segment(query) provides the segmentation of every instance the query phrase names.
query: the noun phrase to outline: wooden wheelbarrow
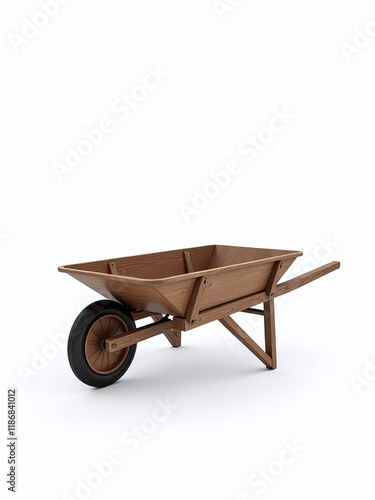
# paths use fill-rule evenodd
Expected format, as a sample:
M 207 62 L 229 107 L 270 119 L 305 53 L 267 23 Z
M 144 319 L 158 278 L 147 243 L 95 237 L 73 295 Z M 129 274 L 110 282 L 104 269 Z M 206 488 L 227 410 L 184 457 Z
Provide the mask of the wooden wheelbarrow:
M 294 261 L 303 252 L 266 249 L 213 245 L 207 246 L 64 266 L 59 267 L 59 271 L 69 274 L 108 299 L 95 302 L 84 309 L 74 322 L 68 341 L 68 357 L 72 370 L 81 381 L 94 387 L 104 387 L 117 381 L 128 369 L 134 357 L 137 342 L 147 339 L 163 333 L 174 348 L 181 346 L 181 331 L 187 331 L 215 320 L 219 321 L 261 361 L 270 369 L 276 369 L 276 351 L 274 299 L 300 287 L 339 268 L 341 263 L 335 261 L 279 284 L 278 282 Z M 230 316 L 241 311 L 245 313 L 263 315 L 265 328 L 265 350 L 255 343 Z M 135 321 L 149 316 L 155 322 L 136 329 Z M 256 309 L 252 306 L 264 303 L 264 309 Z

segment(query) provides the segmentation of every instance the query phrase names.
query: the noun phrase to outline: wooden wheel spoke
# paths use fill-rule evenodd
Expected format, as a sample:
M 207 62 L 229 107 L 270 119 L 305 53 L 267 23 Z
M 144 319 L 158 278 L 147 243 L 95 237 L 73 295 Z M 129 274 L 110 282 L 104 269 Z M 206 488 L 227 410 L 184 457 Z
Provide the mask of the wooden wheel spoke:
M 122 318 L 116 315 L 107 315 L 100 318 L 92 325 L 86 337 L 85 350 L 86 359 L 90 367 L 96 372 L 102 374 L 112 373 L 120 367 L 127 357 L 128 352 L 127 348 L 120 351 L 111 353 L 105 349 L 104 344 L 105 339 L 118 333 L 128 330 L 126 323 Z
M 92 357 L 93 355 L 99 351 L 101 351 L 101 348 L 100 347 L 93 352 L 89 354 L 88 353 L 88 357 Z
M 120 325 L 116 328 L 117 329 L 110 333 L 110 335 L 111 337 L 115 335 L 116 335 L 116 334 L 122 327 L 122 325 Z
M 104 338 L 103 331 L 101 327 L 101 323 L 99 319 L 99 321 L 93 324 L 90 330 L 90 334 L 94 335 L 96 337 L 101 340 Z
M 102 370 L 105 357 L 105 351 L 102 351 L 102 355 L 101 353 L 102 358 L 100 366 L 101 371 Z
M 104 330 L 103 321 L 103 319 L 102 319 L 100 320 L 99 320 L 102 331 L 102 338 L 106 338 L 106 334 Z
M 109 321 L 107 327 L 107 339 L 111 334 L 111 328 L 112 318 L 109 318 Z
M 100 349 L 100 351 L 97 356 L 93 362 L 94 366 L 95 365 L 100 356 L 102 351 Z
M 98 335 L 98 334 L 93 331 L 91 333 L 97 337 L 101 339 L 102 337 Z

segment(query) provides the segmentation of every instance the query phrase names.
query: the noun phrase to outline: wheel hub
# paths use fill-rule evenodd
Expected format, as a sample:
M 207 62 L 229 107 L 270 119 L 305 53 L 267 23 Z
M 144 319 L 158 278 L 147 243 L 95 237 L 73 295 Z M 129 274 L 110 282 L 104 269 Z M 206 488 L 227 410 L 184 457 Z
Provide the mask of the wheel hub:
M 120 350 L 115 352 L 109 352 L 105 347 L 105 343 L 106 339 L 115 335 L 128 331 L 128 327 L 123 319 L 116 315 L 105 315 L 94 322 L 88 331 L 85 342 L 85 357 L 88 364 L 93 371 L 100 374 L 108 374 L 117 370 L 123 363 L 129 351 L 129 347 Z

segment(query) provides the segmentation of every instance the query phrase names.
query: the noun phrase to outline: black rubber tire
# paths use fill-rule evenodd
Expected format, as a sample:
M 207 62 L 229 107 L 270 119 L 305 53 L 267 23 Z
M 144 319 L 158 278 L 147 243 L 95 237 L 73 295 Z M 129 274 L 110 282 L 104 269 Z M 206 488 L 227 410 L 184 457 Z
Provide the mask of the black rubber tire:
M 67 349 L 69 362 L 73 372 L 80 381 L 90 386 L 97 387 L 104 387 L 112 384 L 122 377 L 132 363 L 136 350 L 136 344 L 130 346 L 127 356 L 121 365 L 114 371 L 108 374 L 100 374 L 95 372 L 88 364 L 85 354 L 85 347 L 86 337 L 92 325 L 100 318 L 107 315 L 115 315 L 120 317 L 126 324 L 129 330 L 136 328 L 135 323 L 126 307 L 117 302 L 109 300 L 101 300 L 91 304 L 84 309 L 82 311 L 76 319 L 72 327 L 68 340 L 68 345 Z

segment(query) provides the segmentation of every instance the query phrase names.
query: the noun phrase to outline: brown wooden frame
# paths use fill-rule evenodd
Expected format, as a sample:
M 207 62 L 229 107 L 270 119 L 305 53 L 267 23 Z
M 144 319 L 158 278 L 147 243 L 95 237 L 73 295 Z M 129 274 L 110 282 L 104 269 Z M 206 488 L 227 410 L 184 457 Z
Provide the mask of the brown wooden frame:
M 163 333 L 174 347 L 179 347 L 181 343 L 181 330 L 186 331 L 215 320 L 218 320 L 261 361 L 270 369 L 275 369 L 277 366 L 274 298 L 294 290 L 331 272 L 339 268 L 341 263 L 335 261 L 275 286 L 275 278 L 280 267 L 280 262 L 276 262 L 271 273 L 270 280 L 264 292 L 255 294 L 202 311 L 199 310 L 199 304 L 207 282 L 207 277 L 198 278 L 193 290 L 186 317 L 176 317 L 170 319 L 159 314 L 150 313 L 146 311 L 132 311 L 135 320 L 151 316 L 155 323 L 108 338 L 105 343 L 107 349 L 111 352 L 119 350 L 141 341 Z M 251 313 L 264 316 L 265 340 L 265 351 L 229 316 L 237 312 Z M 262 303 L 265 310 L 255 309 L 250 307 Z
M 207 246 L 111 260 L 59 267 L 60 271 L 68 273 L 108 298 L 117 300 L 127 306 L 135 321 L 149 317 L 154 321 L 150 324 L 107 338 L 104 346 L 110 353 L 163 333 L 173 347 L 181 346 L 181 333 L 216 320 L 226 328 L 270 369 L 276 369 L 275 298 L 294 290 L 339 268 L 341 263 L 335 261 L 279 284 L 279 280 L 301 252 L 212 245 Z M 239 312 L 264 316 L 265 346 L 263 350 L 230 316 Z M 263 303 L 263 310 L 253 307 Z

